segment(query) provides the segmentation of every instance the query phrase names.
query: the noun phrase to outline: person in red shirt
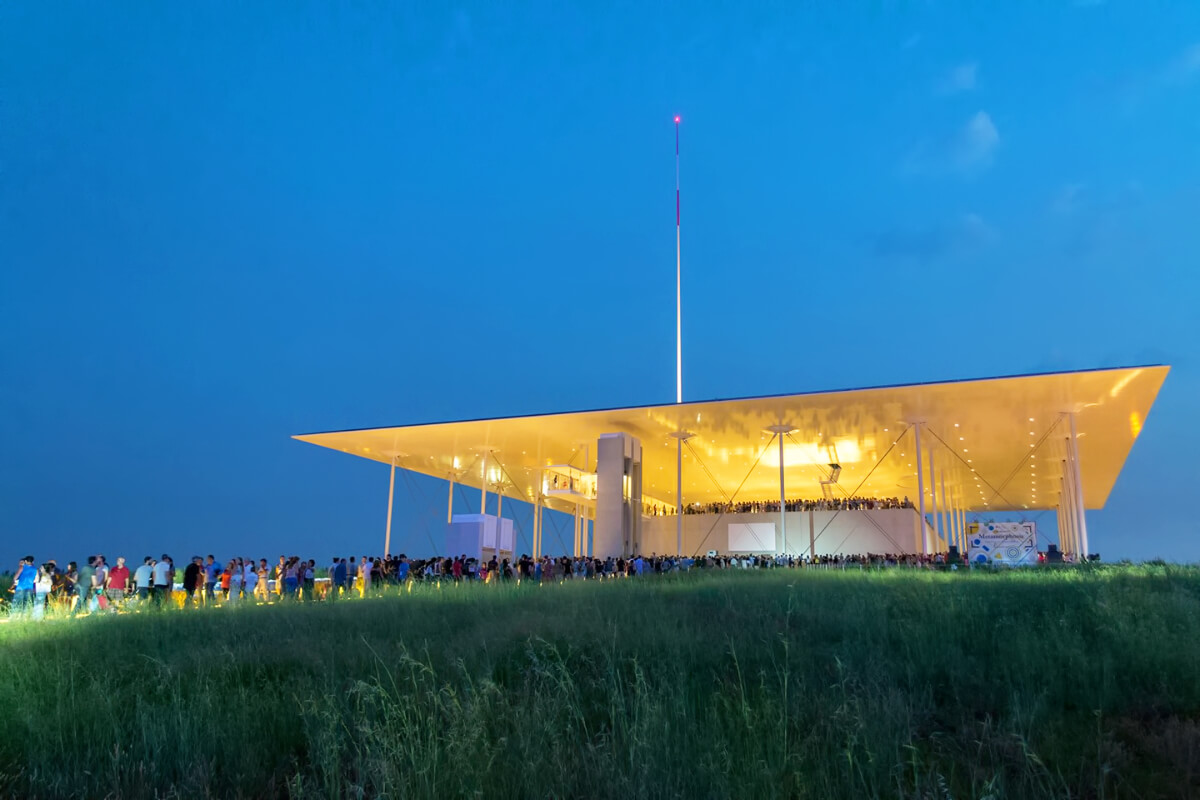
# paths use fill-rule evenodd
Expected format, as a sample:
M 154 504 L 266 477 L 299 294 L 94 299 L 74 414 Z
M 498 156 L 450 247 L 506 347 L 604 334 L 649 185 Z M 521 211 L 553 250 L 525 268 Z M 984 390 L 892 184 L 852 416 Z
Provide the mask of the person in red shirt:
M 130 572 L 123 557 L 118 557 L 116 565 L 109 570 L 106 588 L 110 606 L 114 610 L 120 607 L 130 587 Z

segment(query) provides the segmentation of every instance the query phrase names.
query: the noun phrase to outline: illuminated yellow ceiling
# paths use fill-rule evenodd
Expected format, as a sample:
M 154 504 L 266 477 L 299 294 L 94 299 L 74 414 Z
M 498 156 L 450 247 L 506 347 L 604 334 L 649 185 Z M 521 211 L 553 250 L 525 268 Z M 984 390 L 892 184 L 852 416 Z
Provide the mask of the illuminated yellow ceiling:
M 532 500 L 541 468 L 557 463 L 595 469 L 596 440 L 602 433 L 625 432 L 642 440 L 644 497 L 669 506 L 675 505 L 676 441 L 670 434 L 681 429 L 693 435 L 683 453 L 683 502 L 778 499 L 779 493 L 779 450 L 766 428 L 783 424 L 795 430 L 784 441 L 785 479 L 789 498 L 820 498 L 831 461 L 842 466 L 835 496 L 917 497 L 913 422 L 923 422 L 922 443 L 928 484 L 928 453 L 932 447 L 939 505 L 943 476 L 947 496 L 969 511 L 1056 507 L 1068 425 L 1063 414 L 1076 410 L 1085 506 L 1102 508 L 1168 372 L 1168 366 L 1148 366 L 690 403 L 298 435 L 297 439 L 374 460 L 444 479 L 455 473 L 458 482 L 477 488 L 484 484 L 484 452 L 489 492 L 502 485 L 505 496 Z

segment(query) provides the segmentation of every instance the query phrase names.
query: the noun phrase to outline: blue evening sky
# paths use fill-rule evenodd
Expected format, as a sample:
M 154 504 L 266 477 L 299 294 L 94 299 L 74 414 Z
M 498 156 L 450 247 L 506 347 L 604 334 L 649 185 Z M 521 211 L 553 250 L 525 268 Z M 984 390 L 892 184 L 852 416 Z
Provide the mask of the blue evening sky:
M 682 113 L 685 397 L 699 399 L 1157 362 L 1174 367 L 1105 509 L 1090 514 L 1093 549 L 1111 557 L 1200 559 L 1196 506 L 1200 433 L 1196 421 L 1200 224 L 1200 4 L 1192 2 L 1005 2 L 546 3 L 79 3 L 8 0 L 0 9 L 0 564 L 9 569 L 23 552 L 64 560 L 106 554 L 331 555 L 380 550 L 387 492 L 387 467 L 289 440 L 296 432 L 674 400 L 673 114 Z M 426 552 L 429 521 L 444 508 L 444 488 L 398 482 L 395 551 Z

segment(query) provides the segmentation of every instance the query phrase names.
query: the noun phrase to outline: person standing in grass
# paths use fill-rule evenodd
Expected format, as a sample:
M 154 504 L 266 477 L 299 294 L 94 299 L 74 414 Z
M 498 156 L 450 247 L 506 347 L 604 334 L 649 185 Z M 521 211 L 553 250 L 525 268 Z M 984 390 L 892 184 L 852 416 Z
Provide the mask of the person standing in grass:
M 108 599 L 105 593 L 109 573 L 109 569 L 104 555 L 96 555 L 94 559 L 94 569 L 91 579 L 91 586 L 89 606 L 90 611 L 95 612 L 108 609 Z
M 77 602 L 73 609 L 73 614 L 87 611 L 91 602 L 93 579 L 95 571 L 95 556 L 88 556 L 84 566 L 80 568 L 76 594 Z
M 169 598 L 173 576 L 170 564 L 170 557 L 164 553 L 161 560 L 152 565 L 153 595 L 155 608 L 162 608 L 165 599 Z
M 59 576 L 59 581 L 55 592 L 55 596 L 63 610 L 69 612 L 73 609 L 78 579 L 78 565 L 73 561 L 68 563 L 67 567 Z
M 193 556 L 191 561 L 184 571 L 183 586 L 186 596 L 186 602 L 189 606 L 194 603 L 196 591 L 200 586 L 204 572 L 202 559 L 198 556 Z
M 256 593 L 258 580 L 258 575 L 253 558 L 245 558 L 243 562 L 243 579 L 242 590 L 247 599 L 253 599 Z
M 360 582 L 362 587 L 361 592 L 362 597 L 365 597 L 371 593 L 372 565 L 365 555 L 360 561 L 359 576 Z
M 306 562 L 302 562 L 302 577 L 304 589 L 304 598 L 306 602 L 314 600 L 316 592 L 315 585 L 315 573 L 316 565 L 314 559 L 310 559 Z
M 204 603 L 211 604 L 215 602 L 217 583 L 223 570 L 221 565 L 215 561 L 215 557 L 210 553 L 203 564 L 205 593 L 204 594 Z
M 298 584 L 298 557 L 293 557 L 287 561 L 282 570 L 283 580 L 283 599 L 295 600 Z
M 270 567 L 266 559 L 263 558 L 259 561 L 257 581 L 255 585 L 255 594 L 257 599 L 264 603 L 268 602 L 268 592 L 270 577 Z
M 330 600 L 337 600 L 342 592 L 346 590 L 347 574 L 347 567 L 345 558 L 335 558 L 331 573 L 331 579 Z
M 36 585 L 37 569 L 34 565 L 34 557 L 30 555 L 21 559 L 13 582 L 13 599 L 10 613 L 15 616 L 23 614 L 33 603 L 33 597 Z
M 122 605 L 129 588 L 130 573 L 124 557 L 118 557 L 116 565 L 109 571 L 107 581 L 107 594 L 110 605 L 114 611 Z
M 141 606 L 149 595 L 153 579 L 153 558 L 146 556 L 142 564 L 135 570 L 133 578 L 137 601 L 137 605 Z
M 56 564 L 52 561 L 42 564 L 38 571 L 35 582 L 33 614 L 33 618 L 39 620 L 44 617 L 48 600 L 54 585 L 54 579 L 57 572 Z

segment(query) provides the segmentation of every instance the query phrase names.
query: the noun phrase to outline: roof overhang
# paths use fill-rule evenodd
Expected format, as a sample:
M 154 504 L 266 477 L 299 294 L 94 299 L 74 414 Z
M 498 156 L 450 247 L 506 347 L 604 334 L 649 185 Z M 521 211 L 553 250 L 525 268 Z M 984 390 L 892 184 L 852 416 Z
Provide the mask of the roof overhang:
M 779 448 L 768 428 L 781 425 L 794 429 L 784 437 L 783 460 L 788 497 L 819 498 L 833 462 L 842 466 L 835 490 L 839 496 L 917 497 L 914 426 L 920 422 L 927 485 L 931 450 L 940 506 L 943 480 L 947 499 L 970 511 L 1054 508 L 1058 502 L 1070 411 L 1076 414 L 1084 501 L 1087 508 L 1103 508 L 1170 367 L 1144 366 L 561 413 L 306 434 L 293 438 L 431 476 L 454 479 L 462 484 L 532 501 L 544 467 L 560 463 L 594 468 L 597 438 L 616 431 L 637 437 L 643 444 L 643 496 L 667 505 L 675 505 L 676 431 L 692 433 L 684 446 L 683 499 L 686 503 L 779 498 Z

